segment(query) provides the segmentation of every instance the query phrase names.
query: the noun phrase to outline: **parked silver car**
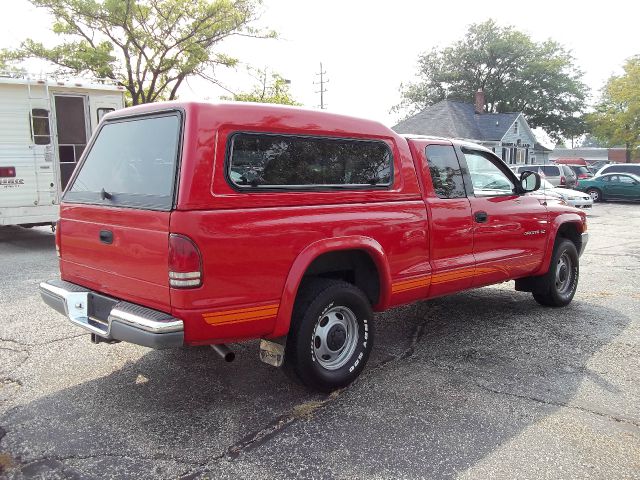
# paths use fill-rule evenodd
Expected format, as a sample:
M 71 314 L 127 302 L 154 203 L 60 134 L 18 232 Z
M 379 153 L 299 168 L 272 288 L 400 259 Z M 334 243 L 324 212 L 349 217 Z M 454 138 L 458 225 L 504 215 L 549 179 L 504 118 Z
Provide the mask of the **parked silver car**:
M 558 188 L 553 185 L 546 179 L 541 179 L 541 184 L 540 189 L 536 192 L 541 192 L 547 195 L 563 199 L 567 203 L 572 206 L 585 209 L 591 209 L 593 205 L 593 201 L 592 197 L 584 192 L 579 191 L 567 188 Z
M 558 165 L 514 165 L 509 167 L 519 176 L 524 171 L 532 171 L 539 174 L 553 185 L 558 187 L 573 188 L 577 185 L 577 175 L 569 166 L 560 164 Z
M 616 173 L 627 173 L 636 175 L 640 177 L 640 164 L 609 164 L 604 166 L 597 172 L 595 176 L 601 176 L 605 174 Z

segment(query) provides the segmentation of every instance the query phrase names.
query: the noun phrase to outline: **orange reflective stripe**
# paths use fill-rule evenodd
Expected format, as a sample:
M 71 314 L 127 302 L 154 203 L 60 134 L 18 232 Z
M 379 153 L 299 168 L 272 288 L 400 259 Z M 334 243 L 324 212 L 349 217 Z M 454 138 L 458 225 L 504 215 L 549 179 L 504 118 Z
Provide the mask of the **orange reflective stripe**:
M 275 317 L 279 308 L 279 304 L 265 305 L 267 306 L 253 307 L 206 313 L 202 314 L 203 319 L 210 324 L 220 324 L 256 320 L 266 318 Z

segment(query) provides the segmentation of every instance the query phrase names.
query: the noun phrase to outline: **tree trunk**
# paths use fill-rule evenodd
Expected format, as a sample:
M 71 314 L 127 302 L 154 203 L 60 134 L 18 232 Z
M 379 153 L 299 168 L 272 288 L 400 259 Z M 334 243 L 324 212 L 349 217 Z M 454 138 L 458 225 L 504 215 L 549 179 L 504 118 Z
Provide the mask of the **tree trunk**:
M 628 143 L 626 143 L 626 152 L 625 162 L 627 163 L 631 163 L 631 145 Z

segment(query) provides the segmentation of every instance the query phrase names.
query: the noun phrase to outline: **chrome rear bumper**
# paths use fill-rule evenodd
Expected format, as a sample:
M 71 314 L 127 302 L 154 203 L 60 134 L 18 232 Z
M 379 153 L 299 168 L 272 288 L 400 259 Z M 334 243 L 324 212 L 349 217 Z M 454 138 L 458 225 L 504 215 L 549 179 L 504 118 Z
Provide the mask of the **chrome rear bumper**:
M 162 312 L 106 296 L 81 286 L 61 280 L 52 280 L 41 283 L 39 288 L 43 301 L 60 313 L 68 317 L 71 322 L 98 336 L 106 341 L 124 341 L 158 349 L 182 346 L 184 341 L 184 326 L 182 321 Z

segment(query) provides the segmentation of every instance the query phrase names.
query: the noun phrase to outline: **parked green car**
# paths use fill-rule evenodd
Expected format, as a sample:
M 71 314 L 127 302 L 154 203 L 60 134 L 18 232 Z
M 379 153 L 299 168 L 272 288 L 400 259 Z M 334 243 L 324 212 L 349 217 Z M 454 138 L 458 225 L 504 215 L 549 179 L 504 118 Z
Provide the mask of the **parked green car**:
M 624 173 L 611 173 L 589 179 L 581 180 L 576 188 L 589 194 L 595 202 L 615 200 L 640 201 L 640 176 Z

